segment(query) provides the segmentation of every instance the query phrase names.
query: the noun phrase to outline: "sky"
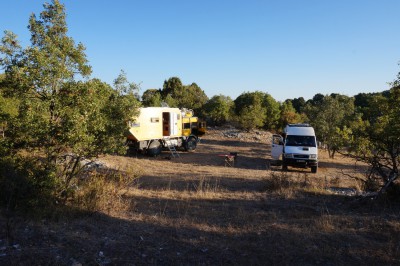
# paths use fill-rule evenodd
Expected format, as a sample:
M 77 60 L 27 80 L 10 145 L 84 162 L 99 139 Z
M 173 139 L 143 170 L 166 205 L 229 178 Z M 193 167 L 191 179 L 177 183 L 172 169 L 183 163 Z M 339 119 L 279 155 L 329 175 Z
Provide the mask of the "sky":
M 301 97 L 309 100 L 317 93 L 327 94 L 336 93 L 353 96 L 359 93 L 379 92 L 391 88 L 388 83 L 395 79 L 400 70 L 400 17 L 400 0 L 254 0 L 147 0 L 143 1 L 129 0 L 83 0 L 60 0 L 65 6 L 67 16 L 68 34 L 77 43 L 82 43 L 86 48 L 86 54 L 93 71 L 90 78 L 98 78 L 110 84 L 124 70 L 129 81 L 140 84 L 142 94 L 147 89 L 162 88 L 164 81 L 172 77 L 179 77 L 184 85 L 188 85 L 194 82 L 201 87 L 209 98 L 221 94 L 234 99 L 244 92 L 263 91 L 279 101 Z M 30 14 L 34 13 L 38 17 L 43 8 L 44 0 L 1 0 L 0 33 L 4 37 L 4 31 L 9 30 L 15 33 L 23 47 L 30 45 L 30 33 L 27 28 Z

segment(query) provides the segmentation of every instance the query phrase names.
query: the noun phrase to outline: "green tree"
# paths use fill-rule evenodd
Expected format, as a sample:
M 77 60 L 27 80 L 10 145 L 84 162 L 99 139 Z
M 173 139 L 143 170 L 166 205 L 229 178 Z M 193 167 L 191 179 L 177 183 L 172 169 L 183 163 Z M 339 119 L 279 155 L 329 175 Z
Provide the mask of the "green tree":
M 294 109 L 295 109 L 297 113 L 301 114 L 303 111 L 304 106 L 305 108 L 306 103 L 305 99 L 302 97 L 298 97 L 300 98 L 295 98 L 291 100 L 290 100 Z
M 308 102 L 305 108 L 305 112 L 309 120 L 309 122 L 315 129 L 318 140 L 324 142 L 327 146 L 330 158 L 334 158 L 335 153 L 341 149 L 344 145 L 343 138 L 350 134 L 352 129 L 349 125 L 355 125 L 352 121 L 358 118 L 357 117 L 354 106 L 354 98 L 342 95 L 333 95 L 320 97 L 320 94 L 317 94 L 312 101 Z
M 243 93 L 237 97 L 234 101 L 235 105 L 235 113 L 238 117 L 238 121 L 242 126 L 246 125 L 245 128 L 250 128 L 263 127 L 270 130 L 276 129 L 278 125 L 279 121 L 280 112 L 279 108 L 279 104 L 272 96 L 267 93 L 256 91 L 254 92 L 247 92 Z
M 280 111 L 279 128 L 283 128 L 282 129 L 288 124 L 294 123 L 298 123 L 303 122 L 302 119 L 301 115 L 296 112 L 295 108 L 293 108 L 292 103 L 290 100 L 286 100 L 288 101 L 283 102 L 280 107 Z
M 160 90 L 156 89 L 149 89 L 145 91 L 142 96 L 142 102 L 143 106 L 148 107 L 160 107 L 162 102 L 162 100 Z
M 265 92 L 263 99 L 263 103 L 262 105 L 266 111 L 266 115 L 264 119 L 264 128 L 270 130 L 274 130 L 278 129 L 279 120 L 280 116 L 280 105 L 270 94 L 266 93 Z
M 123 135 L 127 127 L 127 121 L 134 113 L 138 104 L 133 87 L 121 75 L 117 80 L 115 89 L 99 80 L 75 81 L 75 79 L 85 79 L 90 75 L 91 69 L 86 58 L 84 46 L 80 43 L 76 45 L 72 38 L 67 36 L 67 29 L 64 6 L 55 0 L 50 4 L 46 3 L 38 19 L 33 13 L 29 21 L 29 28 L 31 35 L 31 45 L 23 50 L 19 45 L 15 35 L 7 31 L 0 46 L 1 56 L 1 64 L 5 71 L 5 85 L 2 92 L 8 99 L 19 98 L 18 111 L 14 119 L 8 119 L 7 136 L 4 140 L 10 149 L 6 150 L 9 156 L 14 156 L 14 161 L 28 161 L 18 159 L 18 150 L 39 151 L 44 157 L 35 161 L 37 171 L 33 173 L 32 179 L 37 187 L 50 189 L 53 195 L 65 198 L 68 193 L 77 174 L 82 168 L 83 159 L 90 159 L 104 152 L 119 152 L 123 150 Z M 36 153 L 30 152 L 32 156 Z
M 207 117 L 207 121 L 212 124 L 215 125 L 222 125 L 227 122 L 231 120 L 233 115 L 233 111 L 234 103 L 232 99 L 228 96 L 220 95 L 215 95 L 209 100 L 207 102 L 204 106 L 205 116 Z
M 353 136 L 352 148 L 353 154 L 357 159 L 365 162 L 370 165 L 370 171 L 365 182 L 368 188 L 372 188 L 368 186 L 371 182 L 380 184 L 380 188 L 376 195 L 380 195 L 386 192 L 391 188 L 395 188 L 394 184 L 398 179 L 400 171 L 400 105 L 400 86 L 398 85 L 400 80 L 400 72 L 398 79 L 392 83 L 393 87 L 390 89 L 388 97 L 380 95 L 376 95 L 369 99 L 368 104 L 370 108 L 374 111 L 365 123 L 365 128 Z M 397 188 L 396 195 L 398 196 L 399 190 Z
M 177 99 L 176 101 L 174 98 L 170 95 L 172 94 L 168 94 L 164 99 L 163 97 L 162 106 L 165 103 L 167 106 L 172 107 L 178 107 Z
M 173 96 L 176 101 L 178 107 L 183 108 L 193 109 L 196 113 L 200 113 L 204 104 L 207 102 L 208 98 L 204 91 L 195 83 L 190 84 L 192 85 L 186 85 L 176 89 L 173 94 Z
M 121 70 L 119 75 L 118 76 L 114 81 L 114 88 L 119 92 L 122 94 L 131 94 L 135 95 L 135 96 L 138 100 L 140 97 L 139 95 L 140 87 L 139 85 L 133 82 L 129 82 L 127 78 L 126 72 L 123 70 Z
M 207 102 L 208 98 L 204 91 L 195 83 L 188 85 L 183 85 L 181 81 L 178 77 L 172 77 L 164 81 L 163 88 L 160 92 L 162 101 L 168 104 L 168 106 L 173 107 L 186 108 L 194 110 L 196 114 L 197 113 L 202 114 L 202 109 L 203 105 Z M 145 97 L 157 97 L 154 92 L 149 93 L 150 94 Z
M 16 98 L 12 97 L 12 98 L 3 96 L 3 92 L 8 91 L 7 87 L 4 81 L 5 75 L 6 74 L 0 74 L 0 138 L 5 137 L 5 130 L 6 132 L 8 122 L 16 118 L 17 114 L 18 116 L 19 100 Z
M 182 81 L 177 77 L 172 77 L 164 81 L 163 88 L 161 92 L 162 98 L 164 98 L 164 99 L 169 95 L 173 98 L 175 98 L 175 92 L 181 90 L 183 87 Z
M 237 97 L 234 101 L 235 105 L 235 114 L 237 115 L 240 126 L 246 129 L 253 129 L 259 127 L 263 127 L 267 116 L 267 111 L 263 104 L 265 95 L 264 93 L 258 91 L 254 92 L 247 92 L 243 93 Z

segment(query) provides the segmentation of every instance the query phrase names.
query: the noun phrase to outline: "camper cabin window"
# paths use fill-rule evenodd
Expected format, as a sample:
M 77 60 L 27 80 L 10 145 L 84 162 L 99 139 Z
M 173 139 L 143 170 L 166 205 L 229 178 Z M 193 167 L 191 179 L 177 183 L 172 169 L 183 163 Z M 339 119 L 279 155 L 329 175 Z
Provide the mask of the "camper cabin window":
M 140 123 L 136 122 L 129 121 L 129 123 L 128 121 L 129 127 L 140 127 Z
M 157 117 L 153 117 L 149 120 L 151 120 L 151 123 L 158 123 L 160 119 Z

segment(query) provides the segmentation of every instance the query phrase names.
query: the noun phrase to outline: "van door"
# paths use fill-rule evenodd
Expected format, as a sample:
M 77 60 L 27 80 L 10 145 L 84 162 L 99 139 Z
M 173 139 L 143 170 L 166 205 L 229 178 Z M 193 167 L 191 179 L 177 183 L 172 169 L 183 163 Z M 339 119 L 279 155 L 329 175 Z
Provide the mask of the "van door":
M 272 137 L 272 141 L 271 156 L 273 160 L 279 160 L 283 152 L 283 137 L 280 135 L 273 135 Z

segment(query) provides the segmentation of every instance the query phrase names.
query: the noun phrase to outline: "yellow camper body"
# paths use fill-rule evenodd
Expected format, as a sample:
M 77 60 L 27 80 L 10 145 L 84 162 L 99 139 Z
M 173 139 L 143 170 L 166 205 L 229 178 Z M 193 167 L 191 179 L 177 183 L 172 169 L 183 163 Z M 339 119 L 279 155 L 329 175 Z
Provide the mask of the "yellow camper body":
M 165 107 L 147 107 L 145 108 L 140 108 L 140 112 L 139 116 L 133 118 L 129 123 L 129 131 L 127 137 L 130 150 L 139 151 L 143 151 L 153 156 L 161 153 L 162 148 L 173 145 L 175 147 L 184 147 L 186 151 L 191 151 L 195 150 L 198 141 L 198 137 L 205 133 L 205 125 L 203 122 L 199 122 L 198 118 L 193 116 L 193 110 Z

